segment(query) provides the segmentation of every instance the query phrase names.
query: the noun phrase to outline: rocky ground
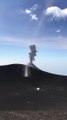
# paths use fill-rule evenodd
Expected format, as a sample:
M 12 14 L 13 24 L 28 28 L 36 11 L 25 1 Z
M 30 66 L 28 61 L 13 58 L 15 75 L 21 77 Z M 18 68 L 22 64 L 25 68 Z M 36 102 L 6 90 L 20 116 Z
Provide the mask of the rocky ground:
M 65 111 L 35 111 L 37 112 L 33 111 L 34 112 L 30 111 L 0 111 L 0 120 L 67 120 L 67 112 Z

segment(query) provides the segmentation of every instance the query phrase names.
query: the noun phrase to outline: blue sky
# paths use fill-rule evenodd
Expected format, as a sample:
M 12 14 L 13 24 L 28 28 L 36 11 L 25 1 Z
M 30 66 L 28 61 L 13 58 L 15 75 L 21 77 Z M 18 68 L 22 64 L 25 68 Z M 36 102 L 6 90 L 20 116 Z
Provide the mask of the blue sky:
M 44 71 L 47 71 L 53 73 L 67 75 L 67 1 L 65 0 L 0 0 L 0 65 L 15 63 L 27 64 L 29 61 L 28 55 L 29 51 L 29 45 L 34 44 L 37 46 L 37 55 L 35 58 L 34 64 Z

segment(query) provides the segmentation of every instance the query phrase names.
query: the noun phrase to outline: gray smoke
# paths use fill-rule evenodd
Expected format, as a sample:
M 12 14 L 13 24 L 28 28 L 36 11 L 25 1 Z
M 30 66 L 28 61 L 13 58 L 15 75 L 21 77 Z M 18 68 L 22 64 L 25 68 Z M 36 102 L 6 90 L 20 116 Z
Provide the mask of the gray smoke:
M 35 45 L 31 45 L 29 46 L 30 50 L 29 55 L 30 63 L 32 64 L 35 59 L 34 57 L 36 56 L 36 51 L 37 53 L 36 48 L 36 46 Z

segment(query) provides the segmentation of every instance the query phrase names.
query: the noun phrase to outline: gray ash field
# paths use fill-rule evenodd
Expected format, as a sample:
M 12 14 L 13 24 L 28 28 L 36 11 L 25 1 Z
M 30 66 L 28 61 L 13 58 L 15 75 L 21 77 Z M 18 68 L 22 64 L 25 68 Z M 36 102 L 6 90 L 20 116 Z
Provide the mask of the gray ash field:
M 3 112 L 5 111 L 0 111 L 0 120 L 67 120 L 67 112 L 65 111 L 60 111 L 62 112 L 58 111 L 38 111 L 34 112 L 30 111 L 7 111 Z

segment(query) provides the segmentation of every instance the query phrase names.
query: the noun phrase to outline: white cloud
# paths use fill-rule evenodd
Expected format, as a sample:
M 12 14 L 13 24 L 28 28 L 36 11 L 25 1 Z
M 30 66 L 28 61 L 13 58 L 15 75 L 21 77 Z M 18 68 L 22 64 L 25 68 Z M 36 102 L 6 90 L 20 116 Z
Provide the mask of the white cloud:
M 30 9 L 30 10 L 34 11 L 38 8 L 38 4 L 34 4 Z
M 26 13 L 25 12 L 22 8 L 21 9 L 20 7 L 17 11 L 17 13 L 21 15 Z
M 19 46 L 28 46 L 30 43 L 31 45 L 33 41 L 28 39 L 19 38 L 10 36 L 0 36 L 0 44 L 10 45 L 14 46 L 12 45 Z
M 32 11 L 28 9 L 26 9 L 25 12 L 27 14 L 31 14 Z
M 63 9 L 60 8 L 56 6 L 53 6 L 49 7 L 44 11 L 45 15 L 50 16 L 54 17 L 52 18 L 56 20 L 62 19 L 65 19 L 67 16 L 67 8 Z
M 56 28 L 51 28 L 50 31 L 53 32 L 59 33 L 63 30 L 62 29 L 61 27 L 54 27 Z
M 26 8 L 24 11 L 21 7 L 18 11 L 18 13 L 21 14 L 26 14 L 32 19 L 30 20 L 34 20 L 37 21 L 38 19 L 37 14 L 36 16 L 36 12 L 35 15 L 33 11 L 36 11 L 38 7 L 38 6 L 39 5 L 35 4 L 30 8 Z
M 31 18 L 31 20 L 36 20 L 37 22 L 38 19 L 36 15 L 37 14 L 30 14 Z
M 35 43 L 37 43 L 37 46 L 44 48 L 51 49 L 61 49 L 59 50 L 63 49 L 61 50 L 67 50 L 67 37 L 57 36 L 59 37 L 45 37 L 38 40 L 39 41 Z
M 56 32 L 56 33 L 60 33 L 61 31 L 61 29 L 57 29 Z
M 31 10 L 26 8 L 24 11 L 22 8 L 19 8 L 18 11 L 18 13 L 22 15 L 23 14 L 29 14 L 29 15 L 33 12 Z
M 16 38 L 17 37 L 7 36 L 0 36 L 0 44 L 2 44 L 14 46 L 29 46 L 31 44 L 36 44 L 36 46 L 40 48 L 44 48 L 57 49 L 66 49 L 67 51 L 67 37 L 57 36 L 59 37 L 49 37 L 41 38 L 35 39 L 37 38 L 30 39 Z

